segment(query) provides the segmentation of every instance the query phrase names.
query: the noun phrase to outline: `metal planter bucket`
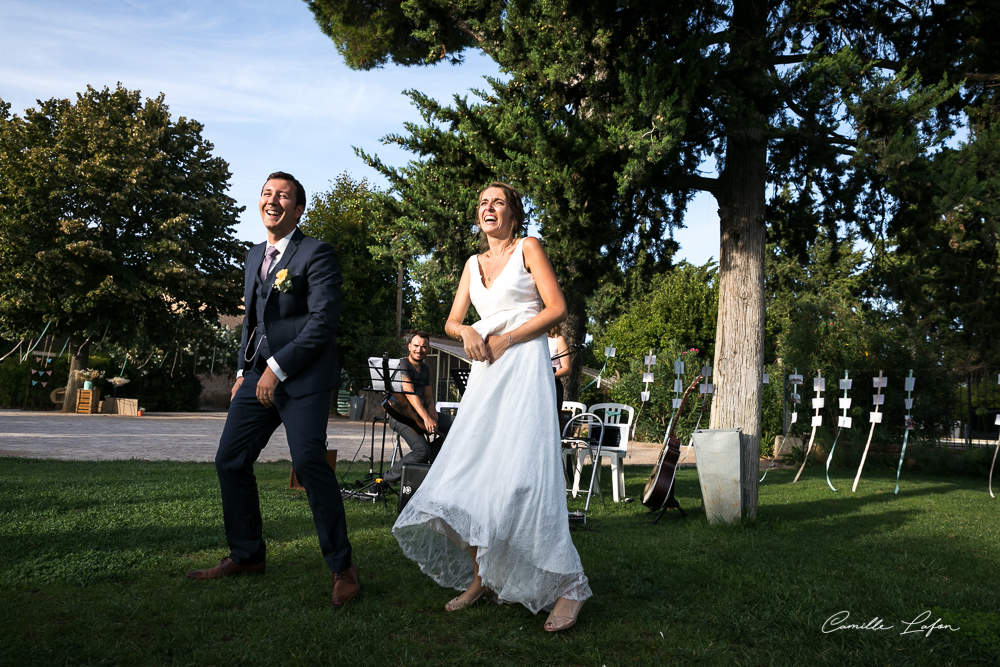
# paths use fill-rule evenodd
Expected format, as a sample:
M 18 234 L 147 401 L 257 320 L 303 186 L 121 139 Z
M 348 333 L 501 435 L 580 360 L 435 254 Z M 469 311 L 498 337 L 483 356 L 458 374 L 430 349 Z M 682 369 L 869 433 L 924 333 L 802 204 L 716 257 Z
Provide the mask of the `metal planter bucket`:
M 364 397 L 351 397 L 349 403 L 349 419 L 352 421 L 357 421 L 362 419 L 364 411 L 365 401 Z
M 712 429 L 710 430 L 696 430 L 693 435 L 693 445 L 695 452 L 697 469 L 703 497 L 704 507 L 708 521 L 712 524 L 722 522 L 728 523 L 742 519 L 742 478 L 741 429 Z

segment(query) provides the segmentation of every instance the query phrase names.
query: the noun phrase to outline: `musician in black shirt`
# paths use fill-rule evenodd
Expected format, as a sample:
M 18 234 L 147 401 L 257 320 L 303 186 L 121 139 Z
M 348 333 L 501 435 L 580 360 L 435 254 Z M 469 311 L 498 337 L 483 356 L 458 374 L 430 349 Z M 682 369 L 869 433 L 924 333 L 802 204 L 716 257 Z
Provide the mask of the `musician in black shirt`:
M 451 423 L 451 415 L 439 415 L 436 410 L 433 389 L 431 385 L 429 367 L 423 361 L 429 350 L 429 333 L 422 331 L 413 333 L 408 344 L 408 356 L 400 361 L 401 383 L 405 394 L 405 398 L 428 434 L 441 434 L 446 433 Z M 410 452 L 398 460 L 382 478 L 388 482 L 396 482 L 401 478 L 403 463 L 425 463 L 431 460 L 440 448 L 442 438 L 438 438 L 432 443 L 423 435 L 411 427 L 401 423 L 390 417 L 389 425 L 408 445 Z

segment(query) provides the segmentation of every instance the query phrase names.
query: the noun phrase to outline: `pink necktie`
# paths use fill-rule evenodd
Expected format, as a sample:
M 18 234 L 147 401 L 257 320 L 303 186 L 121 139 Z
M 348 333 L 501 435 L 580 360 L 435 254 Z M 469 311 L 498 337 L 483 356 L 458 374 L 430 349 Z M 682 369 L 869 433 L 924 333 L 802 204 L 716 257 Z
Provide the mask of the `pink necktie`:
M 277 248 L 270 245 L 266 251 L 264 259 L 261 265 L 259 277 L 262 283 L 264 283 L 270 268 L 275 258 L 278 254 Z

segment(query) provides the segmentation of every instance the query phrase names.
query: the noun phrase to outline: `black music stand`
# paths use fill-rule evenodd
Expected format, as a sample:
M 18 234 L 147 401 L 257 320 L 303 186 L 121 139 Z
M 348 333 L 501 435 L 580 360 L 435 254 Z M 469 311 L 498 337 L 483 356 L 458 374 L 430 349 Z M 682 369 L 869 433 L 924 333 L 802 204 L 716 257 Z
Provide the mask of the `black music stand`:
M 373 419 L 369 461 L 370 467 L 368 474 L 356 482 L 353 489 L 342 489 L 342 497 L 370 502 L 382 501 L 387 508 L 386 492 L 391 487 L 382 479 L 385 444 L 388 427 L 388 413 L 384 412 L 381 418 L 383 427 L 379 469 L 377 476 L 374 469 L 375 424 L 381 419 L 377 417 Z M 386 353 L 380 358 L 370 356 L 368 365 L 373 391 L 383 391 L 383 402 L 392 394 L 413 394 L 414 392 L 404 391 L 401 380 L 401 359 L 389 359 Z
M 451 368 L 450 374 L 458 389 L 460 396 L 464 395 L 467 385 L 468 378 L 471 369 L 455 368 Z

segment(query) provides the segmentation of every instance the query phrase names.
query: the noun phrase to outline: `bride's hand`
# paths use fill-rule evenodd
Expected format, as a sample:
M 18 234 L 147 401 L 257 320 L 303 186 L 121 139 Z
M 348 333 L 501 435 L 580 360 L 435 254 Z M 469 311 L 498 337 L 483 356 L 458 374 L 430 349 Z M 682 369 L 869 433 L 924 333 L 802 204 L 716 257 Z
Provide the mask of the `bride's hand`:
M 488 335 L 486 341 L 489 348 L 494 362 L 498 360 L 506 351 L 510 346 L 510 339 L 508 335 L 504 334 L 505 335 Z
M 493 360 L 491 349 L 473 327 L 469 326 L 462 329 L 462 339 L 465 352 L 468 357 L 474 361 L 483 361 L 492 362 Z

